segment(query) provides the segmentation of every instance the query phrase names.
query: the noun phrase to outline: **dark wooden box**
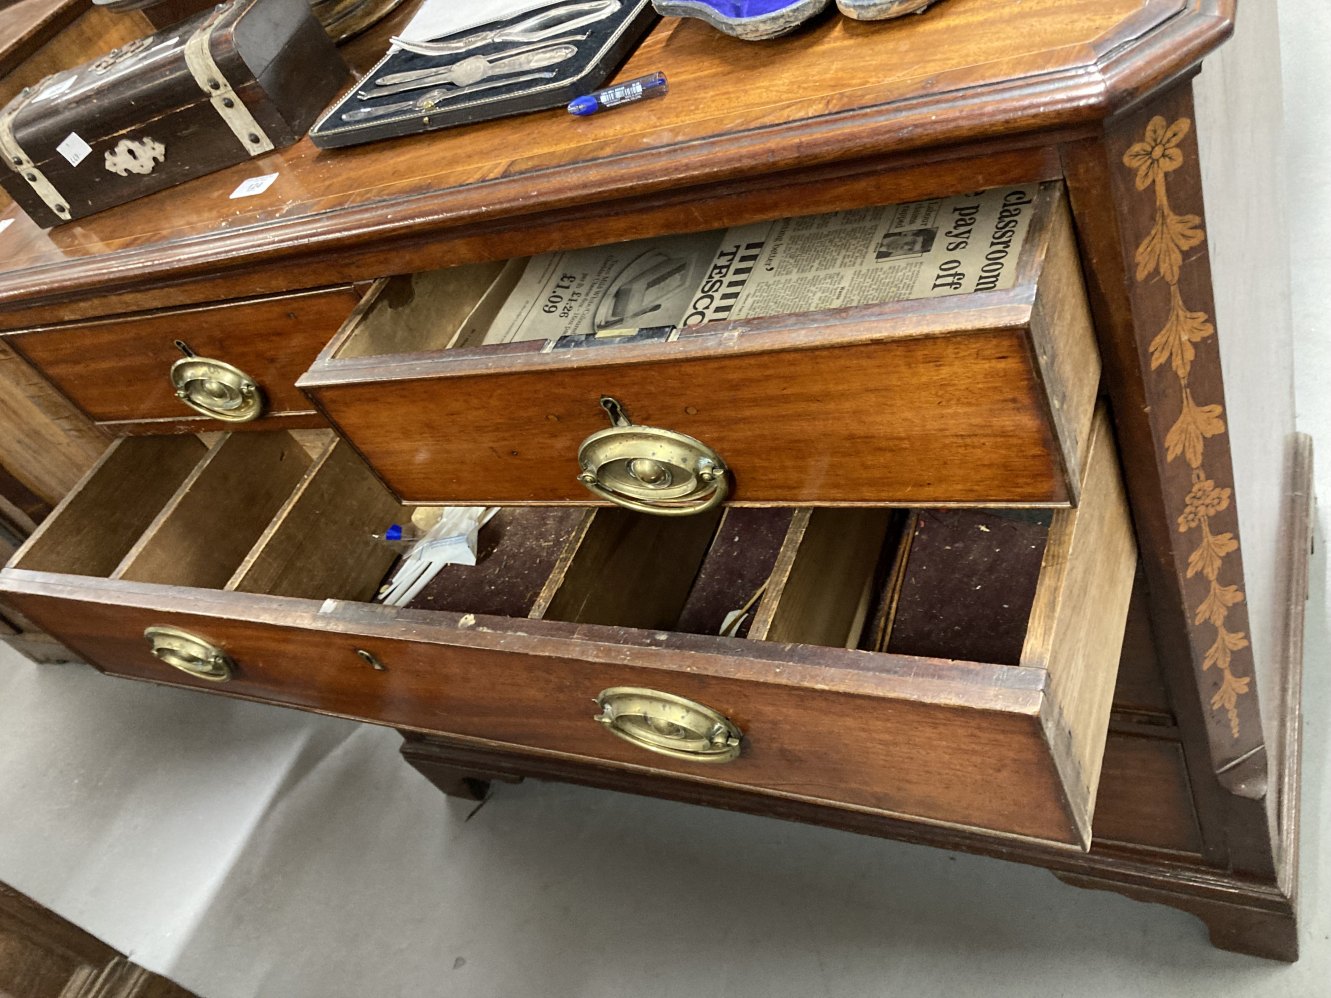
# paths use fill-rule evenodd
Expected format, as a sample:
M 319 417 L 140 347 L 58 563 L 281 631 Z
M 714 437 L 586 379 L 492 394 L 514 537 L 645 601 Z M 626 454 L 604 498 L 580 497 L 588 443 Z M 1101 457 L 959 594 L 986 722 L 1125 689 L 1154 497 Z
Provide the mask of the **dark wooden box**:
M 0 148 L 10 169 L 1 174 L 3 187 L 30 216 L 44 228 L 89 215 L 296 142 L 344 84 L 349 70 L 304 0 L 232 0 L 170 28 L 124 46 L 91 63 L 54 74 L 15 98 L 0 114 Z

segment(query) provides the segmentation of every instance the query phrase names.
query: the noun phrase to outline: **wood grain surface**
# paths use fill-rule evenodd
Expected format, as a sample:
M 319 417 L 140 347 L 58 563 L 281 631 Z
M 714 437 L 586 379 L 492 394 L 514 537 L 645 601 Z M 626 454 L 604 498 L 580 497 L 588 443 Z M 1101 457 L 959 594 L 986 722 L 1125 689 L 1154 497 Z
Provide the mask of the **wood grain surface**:
M 379 582 L 397 555 L 374 534 L 382 535 L 389 524 L 402 518 L 402 509 L 346 442 L 334 438 L 315 459 L 226 585 L 227 590 L 297 597 L 372 600 Z
M 602 221 L 686 191 L 692 209 L 681 207 L 658 225 L 620 222 L 621 237 L 716 225 L 691 215 L 700 200 L 751 174 L 756 161 L 769 176 L 856 162 L 862 175 L 920 150 L 1087 126 L 1147 90 L 1183 73 L 1230 32 L 1231 0 L 1029 0 L 1018 11 L 983 0 L 956 0 L 926 16 L 873 24 L 833 17 L 812 30 L 759 47 L 726 38 L 696 21 L 663 20 L 621 70 L 623 79 L 664 67 L 672 74 L 670 99 L 575 123 L 559 110 L 524 116 L 519 137 L 508 120 L 346 150 L 319 152 L 307 141 L 147 200 L 44 234 L 17 217 L 0 246 L 11 265 L 0 278 L 0 307 L 68 300 L 153 284 L 176 284 L 244 273 L 282 282 L 281 290 L 384 275 L 390 249 L 403 270 L 418 270 L 483 251 L 448 247 L 449 239 L 472 239 L 560 213 L 565 244 L 594 241 L 578 234 L 578 215 Z M 352 63 L 363 72 L 406 11 L 347 48 Z M 267 195 L 230 203 L 227 195 L 248 176 L 275 171 L 280 179 Z M 735 79 L 759 79 L 762 87 L 735 87 Z M 130 299 L 125 308 L 152 307 Z
M 1140 561 L 1133 586 L 1114 696 L 1114 714 L 1128 719 L 1172 726 L 1175 722 L 1154 639 L 1150 616 L 1150 599 Z
M 404 501 L 470 503 L 588 502 L 573 462 L 582 440 L 604 426 L 599 397 L 610 394 L 624 404 L 634 422 L 686 433 L 717 450 L 733 471 L 735 501 L 764 503 L 1022 503 L 1060 505 L 1074 501 L 1099 379 L 1099 365 L 1067 212 L 1058 185 L 1043 185 L 1037 196 L 1011 290 L 706 325 L 672 343 L 541 353 L 538 342 L 477 346 L 502 293 L 515 279 L 514 269 L 480 264 L 379 283 L 299 383 Z
M 195 998 L 191 993 L 158 975 L 150 973 L 98 939 L 8 886 L 0 883 L 0 993 L 28 998 Z
M 121 74 L 104 75 L 88 65 L 93 57 L 76 58 L 60 68 L 78 69 L 77 84 L 58 100 L 21 106 L 11 121 L 14 138 L 57 192 L 69 211 L 57 215 L 21 174 L 9 169 L 0 174 L 0 183 L 38 225 L 53 226 L 181 184 L 203 174 L 250 159 L 253 144 L 285 147 L 304 135 L 320 110 L 346 83 L 347 72 L 331 41 L 302 0 L 276 0 L 270 3 L 233 5 L 196 18 L 191 24 L 155 35 L 150 47 L 130 53 Z M 210 25 L 208 47 L 217 69 L 257 125 L 251 139 L 238 141 L 195 81 L 186 62 L 186 41 L 205 21 Z M 85 166 L 60 154 L 59 145 L 70 133 L 78 134 L 92 150 L 88 155 L 98 167 L 124 141 L 155 140 L 164 152 L 152 170 L 120 172 Z
M 196 629 L 229 652 L 242 672 L 225 691 L 399 726 L 447 732 L 635 765 L 655 765 L 586 721 L 585 699 L 610 686 L 645 686 L 696 699 L 733 717 L 754 746 L 715 778 L 775 792 L 1086 847 L 1094 777 L 1098 770 L 1115 663 L 1133 570 L 1113 536 L 1125 518 L 1123 496 L 1113 485 L 1114 449 L 1102 421 L 1091 445 L 1082 507 L 1056 513 L 1020 667 L 816 648 L 800 641 L 855 646 L 891 516 L 884 510 L 824 510 L 796 515 L 753 627 L 767 642 L 672 634 L 722 514 L 664 519 L 616 509 L 594 511 L 571 535 L 527 621 L 316 601 L 369 595 L 388 560 L 338 554 L 339 533 L 368 537 L 367 523 L 386 513 L 393 501 L 339 442 L 314 459 L 290 433 L 222 435 L 167 498 L 125 503 L 137 466 L 165 451 L 191 459 L 200 444 L 192 437 L 123 439 L 0 578 L 15 607 L 109 672 L 191 685 L 150 658 L 141 643 L 146 616 Z M 806 734 L 835 717 L 874 718 L 850 744 Z M 99 508 L 117 495 L 128 519 L 100 546 L 89 536 Z M 239 564 L 231 585 L 301 593 L 303 600 L 207 591 L 225 584 Z M 101 571 L 132 542 L 109 579 L 75 578 L 49 571 Z M 62 559 L 39 558 L 43 536 L 74 545 Z M 999 780 L 1009 789 L 980 801 L 977 774 Z M 352 523 L 322 518 L 334 495 Z M 385 663 L 386 673 L 361 668 L 360 649 Z M 349 499 L 362 486 L 370 512 Z
M 1137 549 L 1107 411 L 1102 408 L 1097 414 L 1082 480 L 1082 504 L 1077 510 L 1054 513 L 1020 661 L 1023 666 L 1047 668 L 1050 679 L 1046 713 L 1054 755 L 1064 775 L 1073 812 L 1088 844 L 1108 721 L 1137 561 Z
M 1217 329 L 1207 240 L 1191 88 L 1183 85 L 1118 121 L 1101 143 L 1074 143 L 1064 148 L 1069 191 L 1081 241 L 1129 493 L 1152 602 L 1153 627 L 1163 673 L 1189 758 L 1207 857 L 1268 878 L 1278 869 L 1270 787 L 1270 756 L 1265 743 L 1244 577 L 1245 554 L 1237 512 L 1245 488 L 1231 460 L 1227 426 L 1236 419 L 1251 418 L 1262 402 L 1250 395 L 1235 410 L 1226 395 L 1219 337 L 1249 335 Z M 1255 553 L 1265 570 L 1283 554 L 1268 547 Z M 1285 455 L 1289 442 L 1268 440 L 1268 453 Z M 1250 380 L 1263 378 L 1261 361 L 1253 360 Z M 1256 475 L 1262 489 L 1269 489 L 1270 468 Z M 1166 165 L 1152 168 L 1154 154 Z
M 1266 216 L 1275 187 L 1251 197 L 1223 223 L 1201 211 L 1193 156 L 1216 150 L 1202 170 L 1212 211 L 1253 179 L 1242 145 L 1276 127 L 1273 115 L 1254 131 L 1253 115 L 1275 74 L 1225 74 L 1224 121 L 1168 92 L 1231 30 L 1233 0 L 1039 0 L 1014 6 L 950 0 L 929 16 L 971 29 L 949 35 L 917 17 L 886 25 L 828 24 L 763 51 L 772 61 L 768 89 L 731 93 L 725 103 L 698 99 L 756 53 L 688 23 L 664 21 L 624 73 L 667 68 L 675 91 L 692 98 L 608 117 L 579 132 L 556 114 L 524 118 L 520 147 L 511 122 L 324 155 L 302 143 L 265 161 L 181 188 L 171 206 L 127 206 L 44 236 L 18 215 L 0 240 L 0 327 L 9 329 L 347 282 L 423 268 L 775 217 L 945 194 L 1005 183 L 1067 176 L 1143 558 L 1151 620 L 1129 633 L 1095 824 L 1106 838 L 1087 858 L 1010 838 L 1011 814 L 958 828 L 926 807 L 841 807 L 769 784 L 762 789 L 602 754 L 619 750 L 518 733 L 493 741 L 475 715 L 443 757 L 454 774 L 548 776 L 821 822 L 1040 863 L 1086 883 L 1192 909 L 1209 920 L 1221 945 L 1289 958 L 1296 948 L 1293 913 L 1297 818 L 1297 690 L 1280 681 L 1299 672 L 1289 606 L 1306 553 L 1298 526 L 1272 526 L 1284 509 L 1286 447 L 1269 439 L 1288 407 L 1262 408 L 1262 393 L 1281 390 L 1266 375 L 1202 399 L 1215 366 L 1214 337 L 1193 340 L 1199 373 L 1185 384 L 1199 407 L 1222 405 L 1233 442 L 1229 488 L 1251 582 L 1225 576 L 1254 606 L 1246 628 L 1235 611 L 1224 618 L 1251 641 L 1263 712 L 1230 685 L 1242 730 L 1257 719 L 1275 793 L 1256 781 L 1264 759 L 1221 752 L 1232 721 L 1214 668 L 1196 669 L 1206 650 L 1185 635 L 1199 604 L 1191 597 L 1174 491 L 1158 450 L 1178 415 L 1178 394 L 1143 389 L 1174 364 L 1150 365 L 1151 344 L 1169 313 L 1171 284 L 1191 311 L 1221 325 L 1220 359 L 1256 369 L 1285 343 L 1242 332 L 1272 293 L 1266 276 L 1252 295 L 1227 275 L 1254 262 L 1232 251 L 1250 243 L 1252 216 Z M 513 642 L 483 619 L 432 644 L 440 621 L 345 604 L 318 616 L 315 605 L 267 604 L 259 597 L 60 580 L 11 568 L 3 584 L 115 660 L 115 670 L 160 681 L 129 617 L 175 615 L 258 654 L 260 680 L 234 692 L 352 716 L 400 714 L 427 666 L 456 643 Z M 1135 282 L 1138 248 L 1155 220 L 1153 190 L 1139 191 L 1124 160 L 1155 116 L 1196 122 L 1179 148 L 1188 161 L 1166 179 L 1171 212 L 1198 218 L 1207 240 L 1183 256 L 1180 281 Z M 749 705 L 716 678 L 737 679 L 735 659 L 692 678 L 691 667 L 725 643 L 715 638 L 626 636 L 612 628 L 534 621 L 517 637 L 573 641 L 567 658 L 610 668 L 660 668 L 729 704 Z M 1036 708 L 1003 700 L 1002 683 L 1031 670 L 959 672 L 956 664 L 873 655 L 873 675 L 899 699 L 977 705 L 926 681 L 989 682 L 1005 717 Z M 348 671 L 369 669 L 342 639 L 386 656 L 415 642 L 406 686 L 336 685 L 272 694 L 264 684 L 322 650 Z M 812 671 L 805 651 L 745 642 L 742 691 L 753 681 L 818 685 L 832 674 Z M 269 195 L 236 205 L 225 198 L 242 178 L 276 170 L 282 176 Z M 827 693 L 840 709 L 860 660 L 842 662 Z M 443 712 L 420 710 L 406 726 L 441 733 Z M 1209 250 L 1223 289 L 1192 273 Z M 1215 440 L 1204 436 L 1205 471 L 1214 472 Z M 262 637 L 230 638 L 234 620 Z M 576 415 L 598 429 L 599 410 Z M 1216 517 L 1215 535 L 1239 532 Z M 550 731 L 576 730 L 572 715 Z M 355 56 L 363 67 L 375 40 Z
M 786 540 L 773 568 L 765 592 L 756 609 L 749 634 L 752 639 L 856 648 L 871 598 L 874 572 L 893 515 L 887 509 L 807 509 L 797 512 Z
M 109 439 L 5 342 L 0 342 L 0 494 L 27 510 L 30 516 L 40 517 L 50 510 L 94 463 L 105 449 Z
M 114 443 L 15 556 L 15 563 L 40 571 L 109 576 L 208 451 L 198 439 L 191 437 L 164 437 Z
M 1041 866 L 1068 883 L 1087 888 L 1116 891 L 1141 900 L 1173 906 L 1201 917 L 1210 929 L 1215 946 L 1287 962 L 1298 958 L 1298 941 L 1290 898 L 1273 886 L 1190 860 L 1187 855 L 1136 844 L 1136 835 L 1151 836 L 1150 830 L 1137 828 L 1126 843 L 1097 844 L 1089 854 L 1072 853 L 1041 844 L 1015 841 L 955 828 L 927 826 L 870 813 L 841 810 L 812 802 L 747 794 L 732 788 L 700 784 L 672 774 L 628 772 L 608 766 L 592 766 L 551 753 L 522 752 L 470 740 L 433 737 L 412 740 L 411 763 L 427 759 L 429 764 L 449 770 L 454 780 L 474 771 L 487 779 L 532 777 L 618 790 L 820 825 Z
M 670 630 L 678 619 L 721 515 L 720 508 L 690 517 L 660 517 L 616 508 L 594 510 L 583 528 L 575 532 L 565 558 L 558 564 L 531 615 L 550 620 Z
M 6 77 L 59 32 L 85 11 L 84 0 L 18 0 L 0 6 L 0 79 Z
M 79 0 L 56 5 L 49 0 L 27 0 L 5 9 L 0 22 L 0 89 L 0 109 L 23 89 L 33 85 L 52 73 L 80 64 L 151 32 L 148 21 L 138 12 L 117 13 Z M 8 195 L 0 191 L 0 205 L 10 207 Z M 0 211 L 0 218 L 8 217 L 15 210 Z
M 1236 482 L 1237 520 L 1243 543 L 1243 587 L 1265 745 L 1271 760 L 1289 757 L 1278 742 L 1285 730 L 1281 717 L 1287 682 L 1283 672 L 1290 660 L 1287 631 L 1291 604 L 1289 537 L 1303 517 L 1297 513 L 1301 454 L 1308 441 L 1295 432 L 1293 323 L 1289 291 L 1293 268 L 1303 263 L 1289 234 L 1300 232 L 1302 201 L 1297 190 L 1278 184 L 1286 165 L 1280 61 L 1267 55 L 1279 48 L 1280 21 L 1274 4 L 1247 3 L 1240 6 L 1236 38 L 1216 54 L 1193 84 L 1195 121 L 1221 368 L 1224 372 L 1229 452 Z M 1267 801 L 1279 840 L 1288 839 L 1279 812 L 1279 795 L 1271 793 Z
M 1095 842 L 1103 844 L 1128 844 L 1186 854 L 1200 859 L 1201 842 L 1184 755 L 1179 741 L 1172 737 L 1155 737 L 1111 731 L 1106 743 L 1096 803 L 1094 830 Z
M 113 578 L 184 586 L 223 587 L 284 504 L 311 463 L 308 454 L 290 434 L 277 432 L 264 434 L 230 434 L 218 440 L 168 500 L 112 574 Z M 126 442 L 127 447 L 164 438 L 145 438 Z

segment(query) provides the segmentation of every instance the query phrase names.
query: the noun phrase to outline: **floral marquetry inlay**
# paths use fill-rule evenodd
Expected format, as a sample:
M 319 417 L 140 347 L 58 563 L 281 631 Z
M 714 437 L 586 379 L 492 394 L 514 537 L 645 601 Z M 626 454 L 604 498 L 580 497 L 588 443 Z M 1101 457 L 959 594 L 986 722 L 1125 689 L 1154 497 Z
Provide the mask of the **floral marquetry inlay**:
M 1154 222 L 1135 252 L 1136 280 L 1140 283 L 1160 278 L 1170 289 L 1168 318 L 1149 344 L 1151 370 L 1168 369 L 1179 385 L 1179 415 L 1165 437 L 1166 461 L 1184 460 L 1191 470 L 1192 485 L 1176 518 L 1179 532 L 1191 535 L 1198 545 L 1189 555 L 1186 572 L 1188 578 L 1200 577 L 1208 583 L 1208 593 L 1193 613 L 1193 626 L 1215 633 L 1203 660 L 1203 670 L 1217 669 L 1222 680 L 1211 700 L 1212 709 L 1226 713 L 1234 738 L 1240 734 L 1238 700 L 1250 692 L 1251 676 L 1235 675 L 1234 653 L 1249 646 L 1246 633 L 1226 627 L 1230 608 L 1245 598 L 1238 586 L 1224 583 L 1225 559 L 1239 548 L 1233 533 L 1212 528 L 1213 520 L 1231 506 L 1232 489 L 1218 484 L 1205 470 L 1206 440 L 1226 433 L 1223 405 L 1197 399 L 1189 379 L 1196 354 L 1195 344 L 1214 336 L 1215 329 L 1207 313 L 1189 309 L 1178 286 L 1187 252 L 1203 244 L 1205 235 L 1199 216 L 1174 212 L 1168 198 L 1168 175 L 1185 163 L 1181 144 L 1191 129 L 1191 120 L 1181 117 L 1170 124 L 1158 115 L 1147 124 L 1142 140 L 1132 145 L 1123 156 L 1123 164 L 1134 171 L 1137 190 L 1154 192 Z

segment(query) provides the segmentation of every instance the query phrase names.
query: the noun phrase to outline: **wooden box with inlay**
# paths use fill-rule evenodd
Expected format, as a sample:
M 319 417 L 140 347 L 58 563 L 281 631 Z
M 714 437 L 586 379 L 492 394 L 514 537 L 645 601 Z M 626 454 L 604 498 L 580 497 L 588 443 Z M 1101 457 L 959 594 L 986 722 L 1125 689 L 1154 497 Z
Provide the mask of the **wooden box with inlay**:
M 91 62 L 57 72 L 19 94 L 0 113 L 0 151 L 8 168 L 0 173 L 0 185 L 43 228 L 78 219 L 288 145 L 298 140 L 347 78 L 346 65 L 304 0 L 230 0 L 175 26 L 124 45 Z

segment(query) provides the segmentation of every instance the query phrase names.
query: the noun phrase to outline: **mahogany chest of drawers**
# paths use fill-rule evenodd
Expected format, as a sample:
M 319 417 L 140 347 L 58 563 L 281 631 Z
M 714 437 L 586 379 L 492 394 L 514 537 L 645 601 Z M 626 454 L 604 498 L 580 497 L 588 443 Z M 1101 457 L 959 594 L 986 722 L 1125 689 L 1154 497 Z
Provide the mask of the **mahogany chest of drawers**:
M 44 481 L 33 445 L 0 447 L 9 505 L 40 524 L 0 574 L 3 604 L 105 672 L 389 724 L 405 732 L 404 756 L 446 792 L 477 795 L 491 779 L 554 778 L 695 801 L 999 855 L 1048 867 L 1069 881 L 1177 905 L 1201 915 L 1218 945 L 1282 959 L 1295 957 L 1298 685 L 1310 450 L 1293 432 L 1287 335 L 1253 344 L 1242 322 L 1281 297 L 1280 255 L 1270 253 L 1241 296 L 1211 277 L 1237 265 L 1205 163 L 1229 140 L 1231 125 L 1204 132 L 1198 65 L 1234 27 L 1234 6 L 1215 0 L 1039 0 L 1015 10 L 977 0 L 947 0 L 927 16 L 881 26 L 832 19 L 791 40 L 751 47 L 692 23 L 664 20 L 622 72 L 671 66 L 671 100 L 577 123 L 552 112 L 350 151 L 320 153 L 307 143 L 45 234 L 11 205 L 0 218 L 0 374 L 22 390 L 7 419 L 16 439 L 55 441 L 61 473 Z M 459 332 L 514 257 L 552 249 L 943 196 L 1009 184 L 1039 192 L 1013 286 L 1005 290 L 719 324 L 673 342 L 556 353 L 468 350 Z M 693 516 L 632 514 L 593 500 L 577 477 L 579 445 L 606 426 L 607 411 L 703 443 L 718 456 Z M 502 504 L 482 574 L 449 574 L 406 610 L 371 602 L 392 556 L 369 536 L 407 503 Z M 37 72 L 66 45 L 85 59 L 117 41 L 90 10 L 5 79 Z M 690 99 L 739 71 L 768 81 L 723 108 Z M 1267 40 L 1265 16 L 1248 12 L 1233 65 L 1247 65 Z M 269 193 L 236 202 L 228 194 L 251 173 L 279 174 Z M 348 50 L 353 67 L 366 67 L 392 23 Z M 743 606 L 742 622 L 718 636 L 717 608 Z M 1278 219 L 1264 191 L 1241 210 Z M 1262 117 L 1260 87 L 1236 113 Z M 1223 384 L 1222 359 L 1252 379 Z

